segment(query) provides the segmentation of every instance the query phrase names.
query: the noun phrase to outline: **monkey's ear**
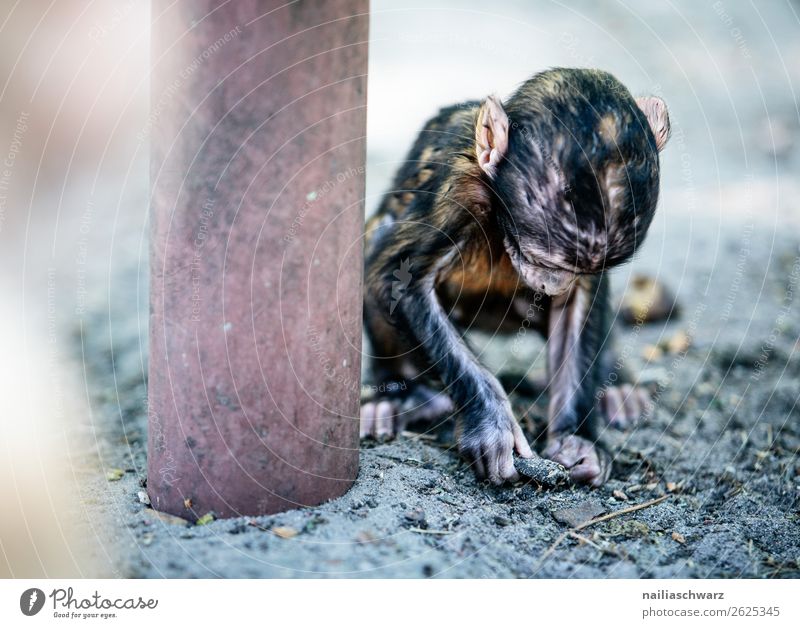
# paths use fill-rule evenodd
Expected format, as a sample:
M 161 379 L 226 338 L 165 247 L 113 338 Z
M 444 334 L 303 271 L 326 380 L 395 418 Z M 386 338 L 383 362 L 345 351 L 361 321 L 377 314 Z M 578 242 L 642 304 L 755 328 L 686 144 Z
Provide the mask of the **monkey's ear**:
M 670 123 L 666 103 L 661 99 L 654 96 L 636 98 L 636 102 L 639 108 L 644 112 L 655 138 L 658 151 L 662 151 L 669 138 L 670 132 Z
M 490 95 L 482 104 L 478 114 L 475 132 L 475 138 L 476 144 L 475 149 L 479 164 L 484 172 L 493 179 L 498 165 L 508 150 L 508 118 L 499 99 Z

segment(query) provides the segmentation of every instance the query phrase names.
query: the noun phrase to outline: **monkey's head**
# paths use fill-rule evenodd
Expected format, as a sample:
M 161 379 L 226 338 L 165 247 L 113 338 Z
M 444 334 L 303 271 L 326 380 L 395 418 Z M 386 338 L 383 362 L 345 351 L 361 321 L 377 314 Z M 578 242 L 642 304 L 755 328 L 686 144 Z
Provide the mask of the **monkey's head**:
M 665 103 L 657 97 L 633 98 L 626 88 L 610 74 L 596 70 L 556 69 L 538 74 L 523 84 L 504 106 L 492 96 L 481 104 L 476 123 L 476 151 L 479 163 L 493 192 L 494 209 L 509 255 L 520 276 L 531 287 L 554 296 L 568 290 L 574 280 L 582 274 L 597 273 L 629 260 L 643 240 L 655 212 L 659 185 L 659 152 L 668 140 L 670 124 Z

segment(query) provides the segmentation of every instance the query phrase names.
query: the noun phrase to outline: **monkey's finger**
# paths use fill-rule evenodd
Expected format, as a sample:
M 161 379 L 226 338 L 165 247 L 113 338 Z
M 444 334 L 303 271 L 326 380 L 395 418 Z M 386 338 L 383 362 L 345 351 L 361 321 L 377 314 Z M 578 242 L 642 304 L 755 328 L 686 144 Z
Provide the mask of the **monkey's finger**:
M 500 472 L 500 453 L 499 448 L 496 444 L 495 446 L 486 447 L 482 448 L 484 464 L 486 465 L 487 472 L 489 481 L 495 485 L 501 485 L 503 482 Z
M 580 440 L 574 437 L 566 437 L 554 440 L 549 444 L 544 453 L 546 457 L 560 464 L 569 469 L 573 467 L 580 462 L 584 455 L 580 446 L 582 444 Z
M 519 480 L 519 476 L 514 466 L 512 450 L 508 449 L 507 451 L 502 452 L 499 462 L 500 474 L 503 479 L 512 482 L 516 482 Z
M 514 448 L 521 457 L 526 458 L 532 458 L 534 455 L 532 450 L 521 428 L 515 420 L 512 425 L 512 432 L 514 440 Z M 513 465 L 513 459 L 511 463 Z
M 376 404 L 373 402 L 369 402 L 361 405 L 360 416 L 360 438 L 365 438 L 371 436 L 374 428 Z
M 385 440 L 393 436 L 393 425 L 394 409 L 393 404 L 389 401 L 385 400 L 378 403 L 375 412 L 374 434 L 377 440 Z

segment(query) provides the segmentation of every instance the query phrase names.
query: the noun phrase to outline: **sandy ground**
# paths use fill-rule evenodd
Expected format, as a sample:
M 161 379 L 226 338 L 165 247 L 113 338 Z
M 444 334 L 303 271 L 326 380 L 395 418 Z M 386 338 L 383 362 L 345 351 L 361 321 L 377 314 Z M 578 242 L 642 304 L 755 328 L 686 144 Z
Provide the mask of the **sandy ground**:
M 658 393 L 654 417 L 629 432 L 605 431 L 603 439 L 616 458 L 611 481 L 600 490 L 569 487 L 545 489 L 532 484 L 494 488 L 477 483 L 453 450 L 446 431 L 363 448 L 358 481 L 348 494 L 325 505 L 269 517 L 211 522 L 200 527 L 154 516 L 140 500 L 146 465 L 146 274 L 142 211 L 104 212 L 98 199 L 90 245 L 96 259 L 107 250 L 109 232 L 115 237 L 109 263 L 90 270 L 86 314 L 67 324 L 73 368 L 83 369 L 98 467 L 85 475 L 74 506 L 106 574 L 133 577 L 315 577 L 800 577 L 800 383 L 800 303 L 798 168 L 800 129 L 792 87 L 800 77 L 800 44 L 796 5 L 775 3 L 756 14 L 754 9 L 685 2 L 673 7 L 658 3 L 639 15 L 621 6 L 601 12 L 595 3 L 577 3 L 575 11 L 548 4 L 534 17 L 523 3 L 510 3 L 501 17 L 464 11 L 435 12 L 414 29 L 410 13 L 383 13 L 390 5 L 377 2 L 371 55 L 369 208 L 421 122 L 440 105 L 493 90 L 503 94 L 536 69 L 552 65 L 595 65 L 613 70 L 638 93 L 659 92 L 671 106 L 674 136 L 664 155 L 664 195 L 647 243 L 638 259 L 613 278 L 617 299 L 634 271 L 657 277 L 677 293 L 682 310 L 672 321 L 633 328 L 619 325 L 618 350 L 631 370 Z M 483 359 L 495 370 L 517 372 L 541 364 L 540 342 L 475 338 Z M 445 48 L 486 62 L 473 77 L 456 64 L 447 81 L 437 81 L 436 58 L 448 58 L 440 42 L 445 25 L 459 38 Z M 411 89 L 426 96 L 408 107 L 408 115 L 394 124 L 389 77 L 398 85 L 415 79 Z M 543 398 L 513 400 L 533 442 L 543 427 Z M 609 518 L 555 542 L 579 522 L 660 498 L 666 498 L 641 510 Z M 653 355 L 648 346 L 664 344 L 683 331 L 694 339 L 688 350 Z M 131 195 L 125 203 L 146 203 L 145 195 Z M 459 34 L 478 32 L 486 38 L 475 40 Z
M 134 307 L 112 310 L 111 325 L 99 314 L 84 340 L 103 471 L 87 481 L 85 500 L 114 524 L 95 533 L 120 576 L 308 577 L 313 576 L 419 577 L 757 577 L 800 576 L 799 473 L 800 428 L 797 383 L 800 372 L 797 318 L 787 319 L 765 361 L 761 338 L 768 338 L 787 287 L 787 272 L 798 256 L 796 242 L 775 244 L 774 263 L 766 277 L 745 273 L 741 279 L 742 303 L 760 293 L 759 314 L 744 313 L 750 328 L 744 342 L 725 337 L 707 309 L 692 322 L 692 297 L 683 293 L 684 316 L 668 324 L 621 331 L 619 352 L 628 351 L 628 364 L 659 389 L 658 411 L 650 421 L 629 432 L 606 431 L 603 438 L 616 457 L 612 480 L 601 490 L 567 487 L 544 491 L 534 483 L 498 489 L 478 483 L 449 445 L 448 429 L 441 429 L 437 439 L 412 437 L 363 448 L 358 482 L 347 495 L 322 506 L 269 517 L 219 521 L 201 527 L 154 517 L 138 499 L 144 481 L 146 420 L 141 401 L 144 392 Z M 694 321 L 694 345 L 686 353 L 666 354 L 646 364 L 640 349 L 689 329 Z M 583 520 L 667 495 L 656 505 L 588 527 L 546 555 L 558 536 Z M 544 400 L 514 399 L 532 440 L 543 427 Z M 511 348 L 487 341 L 487 362 L 504 360 Z M 104 475 L 113 468 L 125 471 L 120 480 L 108 482 Z M 114 337 L 113 359 L 107 342 Z

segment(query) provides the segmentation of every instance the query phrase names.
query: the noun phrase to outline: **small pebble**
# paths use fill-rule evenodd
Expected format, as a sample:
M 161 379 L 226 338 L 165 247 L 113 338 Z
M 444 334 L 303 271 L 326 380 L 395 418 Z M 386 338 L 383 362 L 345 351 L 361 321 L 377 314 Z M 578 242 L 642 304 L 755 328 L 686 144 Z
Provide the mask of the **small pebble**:
M 573 527 L 577 527 L 583 523 L 590 520 L 606 511 L 606 508 L 598 502 L 593 500 L 583 502 L 575 506 L 554 510 L 550 513 L 553 518 L 560 523 Z
M 290 539 L 298 535 L 299 532 L 295 529 L 291 527 L 287 526 L 279 526 L 271 528 L 271 532 L 277 536 L 283 539 Z
M 117 468 L 113 468 L 108 470 L 106 474 L 106 478 L 109 482 L 113 481 L 117 481 L 121 479 L 125 474 L 124 470 Z
M 425 529 L 428 527 L 427 524 L 425 512 L 422 509 L 418 508 L 407 512 L 404 514 L 404 518 L 407 523 L 412 525 L 421 529 Z
M 196 522 L 196 525 L 201 526 L 206 525 L 214 521 L 215 517 L 214 517 L 213 513 L 209 512 L 200 517 Z
M 691 337 L 684 331 L 679 331 L 668 340 L 666 344 L 666 350 L 672 354 L 679 354 L 685 352 L 691 344 Z
M 649 362 L 656 361 L 663 357 L 663 351 L 657 346 L 648 344 L 643 347 L 642 352 L 642 357 Z
M 166 524 L 181 526 L 188 526 L 189 522 L 185 519 L 163 512 L 150 508 L 145 508 L 143 512 L 148 519 L 156 519 Z
M 667 319 L 676 307 L 675 297 L 671 291 L 667 289 L 665 285 L 653 278 L 642 274 L 635 274 L 628 285 L 619 310 L 622 317 L 628 324 L 638 324 Z
M 364 530 L 357 533 L 355 537 L 356 543 L 364 545 L 373 543 L 377 540 L 375 535 L 371 531 Z

